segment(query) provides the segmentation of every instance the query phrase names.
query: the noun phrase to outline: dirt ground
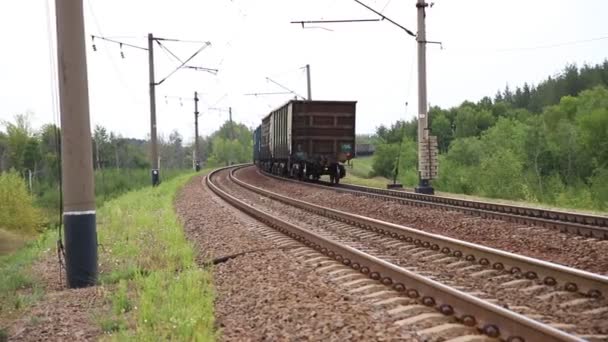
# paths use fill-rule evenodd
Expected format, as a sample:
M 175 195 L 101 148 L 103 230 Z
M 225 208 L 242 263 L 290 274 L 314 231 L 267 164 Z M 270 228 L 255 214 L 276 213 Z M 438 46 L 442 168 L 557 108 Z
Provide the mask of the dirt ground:
M 105 288 L 100 286 L 78 289 L 67 289 L 65 275 L 60 276 L 60 271 L 55 248 L 43 252 L 40 259 L 32 265 L 31 274 L 39 283 L 43 289 L 42 297 L 32 305 L 20 311 L 0 313 L 0 325 L 8 335 L 8 341 L 81 341 L 98 340 L 102 333 L 97 314 L 106 310 L 108 305 L 105 299 Z M 31 291 L 31 289 L 23 289 L 22 292 Z

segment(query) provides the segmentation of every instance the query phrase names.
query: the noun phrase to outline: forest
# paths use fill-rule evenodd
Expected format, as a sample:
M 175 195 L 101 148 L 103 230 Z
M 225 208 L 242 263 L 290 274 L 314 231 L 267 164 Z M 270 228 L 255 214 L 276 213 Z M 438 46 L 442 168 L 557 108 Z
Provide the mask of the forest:
M 59 222 L 60 208 L 60 145 L 61 129 L 53 124 L 47 124 L 36 130 L 31 125 L 32 113 L 14 115 L 13 121 L 0 122 L 0 200 L 3 204 L 0 210 L 0 230 L 19 231 L 32 233 Z M 125 192 L 150 185 L 149 142 L 145 140 L 124 137 L 101 126 L 97 126 L 93 128 L 91 145 L 95 174 L 96 196 L 98 205 Z M 252 130 L 243 124 L 227 121 L 210 136 L 199 137 L 200 155 L 203 167 L 210 167 L 250 161 L 252 154 Z M 185 143 L 182 135 L 174 130 L 168 136 L 158 135 L 159 151 L 162 180 L 167 180 L 193 169 L 193 143 Z
M 600 64 L 580 67 L 568 64 L 561 73 L 550 77 L 536 85 L 525 84 L 512 89 L 508 86 L 491 97 L 485 97 L 475 103 L 468 101 L 449 109 L 431 107 L 429 113 L 431 134 L 438 137 L 439 153 L 439 178 L 433 182 L 435 188 L 440 191 L 543 203 L 565 207 L 604 210 L 608 209 L 608 60 Z M 417 184 L 417 120 L 395 122 L 390 127 L 379 126 L 371 139 L 376 145 L 372 176 L 397 177 L 404 185 L 413 186 Z

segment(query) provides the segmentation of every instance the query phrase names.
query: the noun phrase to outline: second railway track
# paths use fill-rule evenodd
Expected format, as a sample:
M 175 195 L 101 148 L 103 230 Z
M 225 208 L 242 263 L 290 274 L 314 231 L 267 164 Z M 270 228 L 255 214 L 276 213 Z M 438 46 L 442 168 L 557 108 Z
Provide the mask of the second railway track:
M 602 319 L 608 311 L 604 297 L 608 290 L 608 281 L 605 277 L 452 239 L 447 238 L 384 222 L 320 207 L 263 190 L 239 180 L 226 170 L 223 176 L 213 174 L 208 179 L 218 178 L 217 185 L 210 181 L 210 187 L 234 205 L 291 236 L 303 241 L 330 257 L 356 269 L 407 296 L 419 298 L 421 302 L 445 314 L 452 314 L 461 322 L 474 325 L 490 336 L 498 334 L 504 339 L 519 340 L 576 340 L 575 336 L 602 341 L 608 328 Z
M 314 183 L 281 177 L 264 172 L 264 175 L 280 180 L 290 182 L 298 182 L 314 187 L 330 188 L 336 191 L 349 193 L 359 196 L 364 196 L 389 201 L 393 201 L 408 205 L 422 207 L 430 207 L 447 210 L 454 210 L 485 218 L 499 219 L 512 222 L 539 226 L 556 229 L 561 231 L 604 240 L 608 240 L 608 216 L 593 215 L 539 208 L 470 200 L 443 196 L 428 195 L 405 191 L 382 189 L 350 184 L 332 184 L 322 181 Z

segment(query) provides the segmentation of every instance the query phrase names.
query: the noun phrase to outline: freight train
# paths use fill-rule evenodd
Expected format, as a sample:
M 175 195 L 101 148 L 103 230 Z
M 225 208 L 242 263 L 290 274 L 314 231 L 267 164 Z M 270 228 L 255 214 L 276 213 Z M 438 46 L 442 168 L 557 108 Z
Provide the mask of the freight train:
M 343 164 L 354 157 L 356 101 L 321 101 L 291 100 L 263 118 L 260 126 L 254 131 L 253 156 L 255 164 L 261 169 L 272 174 L 304 180 L 318 180 L 323 175 L 329 175 L 330 181 L 336 184 L 347 174 Z

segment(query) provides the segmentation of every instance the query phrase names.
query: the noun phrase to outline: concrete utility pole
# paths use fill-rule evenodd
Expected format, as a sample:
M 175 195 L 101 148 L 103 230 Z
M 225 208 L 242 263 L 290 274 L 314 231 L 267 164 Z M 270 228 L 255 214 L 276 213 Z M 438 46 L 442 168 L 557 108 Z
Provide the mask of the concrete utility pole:
M 423 0 L 417 0 L 416 6 L 417 8 L 417 17 L 418 33 L 416 39 L 417 41 L 418 63 L 418 137 L 419 173 L 420 177 L 419 184 L 415 189 L 416 193 L 433 194 L 434 190 L 429 181 L 433 178 L 433 170 L 431 161 L 432 155 L 429 148 L 431 145 L 429 134 L 427 104 L 427 90 L 426 67 L 426 46 L 425 15 L 425 8 L 429 5 Z
M 56 19 L 59 87 L 61 116 L 61 136 L 64 231 L 66 268 L 68 285 L 73 288 L 95 285 L 97 278 L 97 243 L 93 167 L 91 143 L 91 129 L 90 125 L 85 40 L 82 0 L 56 0 Z
M 231 132 L 231 140 L 233 140 L 235 139 L 235 135 L 234 126 L 232 118 L 232 109 L 233 108 L 229 107 L 229 120 Z
M 194 104 L 195 108 L 194 112 L 195 124 L 195 157 L 194 155 L 195 163 L 195 171 L 200 171 L 200 157 L 199 144 L 198 123 L 199 112 L 198 109 L 198 94 L 195 90 L 194 95 Z
M 311 82 L 310 69 L 310 65 L 308 64 L 306 65 L 307 81 L 307 97 L 310 102 L 312 100 L 311 93 Z
M 148 45 L 149 67 L 149 82 L 150 104 L 150 124 L 151 122 L 150 141 L 151 145 L 150 148 L 152 168 L 151 173 L 153 186 L 157 186 L 160 182 L 160 174 L 158 156 L 157 134 L 156 115 L 155 87 L 156 85 L 155 81 L 154 62 L 154 48 L 153 50 L 154 38 L 150 32 L 148 35 Z

